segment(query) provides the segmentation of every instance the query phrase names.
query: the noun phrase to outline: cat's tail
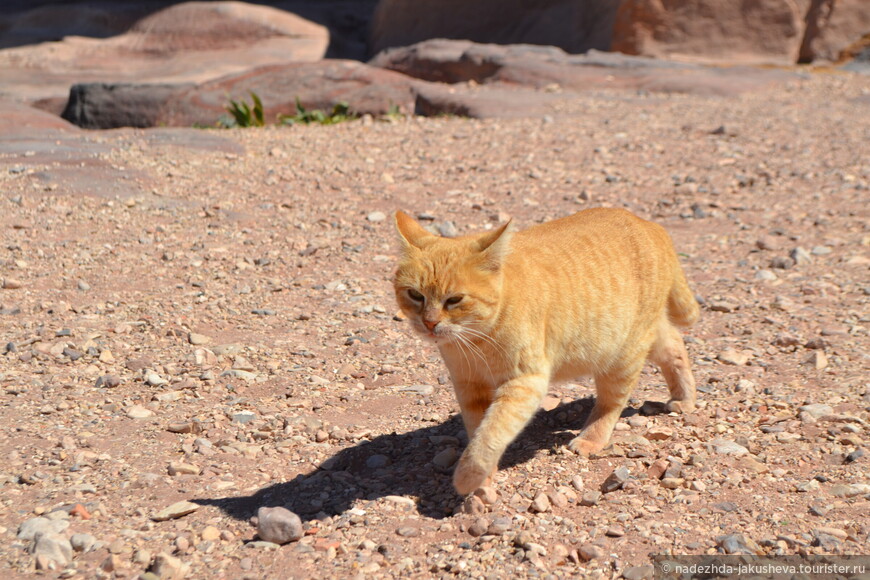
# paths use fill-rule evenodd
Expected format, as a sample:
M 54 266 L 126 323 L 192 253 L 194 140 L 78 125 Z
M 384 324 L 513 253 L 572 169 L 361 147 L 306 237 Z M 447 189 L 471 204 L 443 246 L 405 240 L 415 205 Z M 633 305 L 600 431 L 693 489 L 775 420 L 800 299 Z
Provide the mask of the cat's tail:
M 683 271 L 678 262 L 674 263 L 674 274 L 673 285 L 670 291 L 667 303 L 667 314 L 670 321 L 676 325 L 686 327 L 695 323 L 699 317 L 700 309 L 698 303 L 689 287 Z

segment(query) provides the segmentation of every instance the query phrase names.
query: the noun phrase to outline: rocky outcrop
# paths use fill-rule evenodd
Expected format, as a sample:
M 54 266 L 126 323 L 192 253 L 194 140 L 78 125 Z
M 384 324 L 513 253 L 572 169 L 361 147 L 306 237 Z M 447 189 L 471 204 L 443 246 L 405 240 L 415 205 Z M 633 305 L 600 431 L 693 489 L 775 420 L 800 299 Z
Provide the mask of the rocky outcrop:
M 686 60 L 755 64 L 763 63 L 790 64 L 797 61 L 803 33 L 803 16 L 795 0 L 758 0 L 751 2 L 734 2 L 730 0 L 690 0 L 683 2 L 664 2 L 660 0 L 623 0 L 617 14 L 611 49 L 629 54 Z
M 165 124 L 179 126 L 198 124 L 211 125 L 225 110 L 228 99 L 249 100 L 249 93 L 255 92 L 263 102 L 267 122 L 273 122 L 279 114 L 295 114 L 297 97 L 305 108 L 329 110 L 338 102 L 346 102 L 357 113 L 384 114 L 393 106 L 409 112 L 413 110 L 414 96 L 410 79 L 398 73 L 369 66 L 355 61 L 335 60 L 324 60 L 316 63 L 296 63 L 263 67 L 214 80 L 182 92 L 166 106 L 162 119 Z
M 0 95 L 33 102 L 41 99 L 47 109 L 60 113 L 69 90 L 73 84 L 98 82 L 121 83 L 162 83 L 201 82 L 268 64 L 318 61 L 324 56 L 330 38 L 326 28 L 289 13 L 273 8 L 237 2 L 191 2 L 169 7 L 141 20 L 125 33 L 103 39 L 69 36 L 60 41 L 0 50 Z
M 801 62 L 826 61 L 837 61 L 849 56 L 847 51 L 864 36 L 870 34 L 870 4 L 865 0 L 812 0 L 806 19 L 806 30 L 799 57 Z
M 407 112 L 414 112 L 415 94 L 412 88 L 413 80 L 399 73 L 369 66 L 355 61 L 324 60 L 316 63 L 295 63 L 260 67 L 199 84 L 167 84 L 99 83 L 81 84 L 73 86 L 63 117 L 78 126 L 93 129 L 106 129 L 120 127 L 186 126 L 214 126 L 223 115 L 230 100 L 250 102 L 253 92 L 263 101 L 266 123 L 274 123 L 279 115 L 293 115 L 296 111 L 296 98 L 307 109 L 331 110 L 337 103 L 346 102 L 357 113 L 384 114 L 393 106 Z
M 373 58 L 369 64 L 393 70 L 424 80 L 445 83 L 472 82 L 485 85 L 520 86 L 551 92 L 614 88 L 704 94 L 734 94 L 793 77 L 790 73 L 746 68 L 718 68 L 595 51 L 580 55 L 570 55 L 558 48 L 527 45 L 506 46 L 440 39 L 424 42 L 408 47 L 387 50 Z
M 786 65 L 801 62 L 837 61 L 844 49 L 870 31 L 870 5 L 864 0 L 759 0 L 751 2 L 734 2 L 730 0 L 690 0 L 683 2 L 667 2 L 660 0 L 623 0 L 616 15 L 611 49 L 629 54 L 703 62 Z
M 168 27 L 200 27 L 209 22 L 209 18 L 199 18 L 199 11 L 212 9 L 223 3 L 209 1 L 183 4 L 177 0 L 34 0 L 3 0 L 0 15 L 0 49 L 49 42 L 56 42 L 68 37 L 110 38 L 128 32 L 144 19 L 157 20 L 164 19 L 161 12 L 167 9 L 179 17 Z M 255 29 L 281 28 L 286 18 L 275 14 L 276 11 L 298 16 L 328 29 L 327 57 L 363 60 L 367 55 L 368 27 L 377 0 L 261 0 L 247 4 L 256 4 L 253 14 L 268 7 L 271 16 L 262 19 L 242 17 L 242 29 L 246 20 Z M 235 37 L 239 27 L 227 30 L 229 38 Z M 187 11 L 197 12 L 192 18 Z M 167 25 L 154 22 L 165 29 Z M 248 14 L 247 8 L 238 9 Z
M 328 39 L 328 33 L 325 28 L 291 13 L 269 7 L 235 1 L 224 1 L 210 2 L 199 1 L 183 3 L 169 7 L 136 22 L 117 43 L 133 50 L 154 54 L 171 54 L 183 51 L 207 51 L 240 47 L 273 39 L 293 39 L 307 41 L 304 55 L 290 55 L 292 60 L 315 60 L 324 56 Z
M 391 47 L 405 46 L 433 38 L 463 39 L 483 43 L 553 45 L 571 53 L 581 53 L 590 49 L 609 50 L 613 23 L 620 0 L 547 0 L 535 2 L 518 0 L 380 0 L 373 16 L 370 31 L 370 52 L 374 54 Z
M 428 40 L 441 38 L 499 44 L 527 44 L 557 46 L 569 53 L 582 53 L 591 49 L 619 51 L 628 54 L 697 62 L 731 64 L 770 64 L 785 65 L 822 60 L 835 61 L 842 50 L 870 31 L 870 7 L 866 0 L 754 0 L 750 2 L 735 2 L 731 0 L 689 0 L 678 2 L 663 0 L 552 0 L 531 3 L 518 0 L 380 0 L 371 23 L 370 49 L 373 54 L 392 47 L 401 47 Z
M 294 115 L 297 97 L 305 109 L 331 110 L 337 103 L 346 102 L 355 113 L 380 115 L 395 107 L 404 112 L 425 115 L 452 114 L 484 118 L 544 115 L 553 104 L 585 90 L 622 89 L 669 93 L 732 95 L 797 78 L 790 72 L 739 67 L 720 68 L 593 51 L 583 55 L 570 55 L 558 48 L 527 45 L 500 46 L 453 40 L 434 40 L 381 53 L 368 65 L 353 61 L 333 60 L 262 67 L 198 84 L 86 84 L 73 87 L 63 118 L 84 128 L 105 129 L 126 126 L 214 126 L 231 100 L 251 102 L 251 93 L 255 93 L 263 103 L 266 123 L 274 123 L 280 115 Z

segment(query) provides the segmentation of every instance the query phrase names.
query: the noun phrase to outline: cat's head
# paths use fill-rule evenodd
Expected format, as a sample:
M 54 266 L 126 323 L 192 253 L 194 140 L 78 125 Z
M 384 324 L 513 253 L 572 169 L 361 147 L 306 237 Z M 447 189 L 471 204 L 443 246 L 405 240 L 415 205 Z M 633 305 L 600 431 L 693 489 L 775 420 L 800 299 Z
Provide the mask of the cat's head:
M 482 234 L 455 238 L 444 238 L 428 232 L 409 216 L 400 211 L 394 216 L 403 247 L 399 265 L 395 273 L 394 287 L 398 304 L 417 332 L 438 344 L 473 339 L 476 333 L 486 333 L 492 326 L 499 307 L 504 262 L 510 251 L 511 227 L 509 222 L 494 230 Z

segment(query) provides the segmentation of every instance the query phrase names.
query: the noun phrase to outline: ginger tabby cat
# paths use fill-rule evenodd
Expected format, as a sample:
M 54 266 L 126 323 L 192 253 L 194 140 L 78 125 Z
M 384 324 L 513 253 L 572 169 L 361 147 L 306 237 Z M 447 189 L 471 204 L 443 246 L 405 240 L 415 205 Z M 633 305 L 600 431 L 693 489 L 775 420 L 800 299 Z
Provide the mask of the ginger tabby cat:
M 503 453 L 535 414 L 551 382 L 592 374 L 596 382 L 596 403 L 583 429 L 568 447 L 584 457 L 604 449 L 648 358 L 660 367 L 670 391 L 668 411 L 691 412 L 695 405 L 695 384 L 684 343 L 676 327 L 692 325 L 700 310 L 687 284 L 669 236 L 662 227 L 619 209 L 595 208 L 514 233 L 510 222 L 490 232 L 450 239 L 433 235 L 400 210 L 394 218 L 404 246 L 394 283 L 398 304 L 417 332 L 438 346 L 451 376 L 469 441 L 454 471 L 453 486 L 462 495 L 489 484 Z

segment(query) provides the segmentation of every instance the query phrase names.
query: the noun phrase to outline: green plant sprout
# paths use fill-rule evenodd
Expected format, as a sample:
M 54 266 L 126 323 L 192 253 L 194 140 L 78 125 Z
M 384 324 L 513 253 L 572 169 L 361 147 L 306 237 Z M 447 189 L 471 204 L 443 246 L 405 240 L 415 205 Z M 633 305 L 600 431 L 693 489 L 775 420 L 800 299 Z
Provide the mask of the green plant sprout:
M 355 119 L 359 116 L 350 110 L 349 104 L 345 102 L 340 102 L 335 104 L 331 112 L 327 113 L 319 109 L 308 110 L 303 107 L 298 97 L 295 102 L 296 112 L 294 115 L 278 115 L 278 123 L 283 125 L 306 124 L 317 123 L 315 124 L 329 125 Z
M 250 93 L 253 103 L 252 107 L 244 100 L 237 101 L 232 99 L 226 109 L 232 117 L 230 124 L 223 123 L 227 126 L 248 127 L 261 127 L 265 125 L 263 104 L 259 97 L 255 92 L 251 91 Z

